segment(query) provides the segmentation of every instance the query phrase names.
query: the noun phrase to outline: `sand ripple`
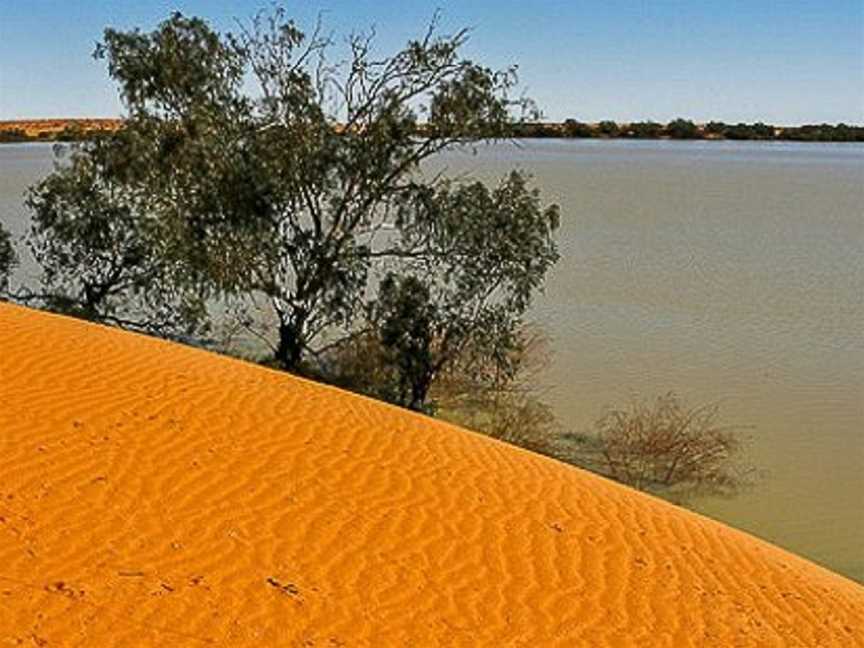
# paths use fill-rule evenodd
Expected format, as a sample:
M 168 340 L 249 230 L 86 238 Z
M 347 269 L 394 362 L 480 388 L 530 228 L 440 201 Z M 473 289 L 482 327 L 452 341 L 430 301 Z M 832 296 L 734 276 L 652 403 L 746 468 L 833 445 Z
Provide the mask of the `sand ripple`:
M 68 319 L 0 305 L 0 646 L 648 646 L 864 646 L 864 588 L 743 533 L 569 467 L 426 418 L 288 376 L 203 352 Z

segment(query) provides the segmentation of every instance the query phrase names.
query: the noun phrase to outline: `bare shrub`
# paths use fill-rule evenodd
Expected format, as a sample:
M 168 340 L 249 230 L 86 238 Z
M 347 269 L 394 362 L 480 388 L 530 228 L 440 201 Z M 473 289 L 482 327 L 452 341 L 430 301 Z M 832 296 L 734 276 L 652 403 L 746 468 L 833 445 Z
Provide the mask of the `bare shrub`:
M 675 393 L 669 392 L 652 402 L 633 402 L 627 409 L 612 409 L 594 425 L 602 458 L 601 471 L 611 478 L 639 489 L 678 497 L 698 493 L 732 494 L 751 481 L 753 470 L 741 462 L 743 440 L 740 433 L 745 427 L 722 425 L 718 422 L 719 405 L 711 404 L 690 407 L 683 403 Z
M 494 369 L 482 363 L 458 367 L 441 377 L 433 391 L 437 414 L 440 418 L 514 445 L 549 456 L 556 456 L 556 441 L 560 435 L 556 419 L 550 407 L 544 402 L 542 390 L 538 385 L 540 376 L 547 368 L 551 357 L 547 339 L 542 332 L 527 326 L 520 333 L 521 341 L 512 364 L 516 370 L 497 380 L 488 380 Z

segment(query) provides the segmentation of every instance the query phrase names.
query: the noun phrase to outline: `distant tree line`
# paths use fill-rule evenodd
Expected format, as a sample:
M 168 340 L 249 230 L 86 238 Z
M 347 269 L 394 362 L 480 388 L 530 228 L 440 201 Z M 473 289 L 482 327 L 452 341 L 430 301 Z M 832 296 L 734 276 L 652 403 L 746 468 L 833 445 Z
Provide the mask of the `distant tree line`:
M 93 136 L 97 131 L 93 129 L 86 129 L 77 124 L 68 124 L 63 129 L 56 131 L 44 130 L 37 133 L 30 133 L 23 129 L 19 128 L 10 128 L 0 129 L 0 143 L 17 143 L 51 141 L 68 143 L 85 141 Z
M 544 122 L 521 122 L 508 125 L 507 136 L 514 138 L 570 138 L 713 140 L 754 140 L 820 142 L 864 142 L 864 126 L 841 124 L 817 124 L 797 126 L 776 126 L 759 122 L 751 124 L 743 123 L 732 124 L 716 121 L 700 124 L 679 117 L 665 125 L 651 120 L 623 123 L 607 120 L 591 124 L 568 118 L 564 123 Z M 70 124 L 60 131 L 42 131 L 35 135 L 18 128 L 0 129 L 0 143 L 48 141 L 73 142 L 83 141 L 93 136 L 94 130 L 85 129 L 76 124 Z M 417 122 L 414 126 L 415 134 L 428 135 L 429 125 Z M 497 138 L 503 134 L 490 129 L 485 132 L 477 132 L 479 138 Z
M 27 132 L 22 129 L 16 129 L 10 128 L 8 129 L 0 129 L 0 143 L 12 143 L 32 141 L 34 139 Z
M 562 123 L 547 123 L 541 122 L 517 124 L 513 127 L 512 136 L 519 138 L 594 138 L 706 140 L 754 140 L 832 142 L 864 142 L 864 126 L 820 124 L 788 127 L 780 127 L 762 123 L 748 124 L 744 123 L 730 124 L 714 121 L 703 124 L 697 124 L 691 120 L 679 118 L 666 124 L 650 121 L 623 123 L 607 120 L 592 124 L 569 119 Z

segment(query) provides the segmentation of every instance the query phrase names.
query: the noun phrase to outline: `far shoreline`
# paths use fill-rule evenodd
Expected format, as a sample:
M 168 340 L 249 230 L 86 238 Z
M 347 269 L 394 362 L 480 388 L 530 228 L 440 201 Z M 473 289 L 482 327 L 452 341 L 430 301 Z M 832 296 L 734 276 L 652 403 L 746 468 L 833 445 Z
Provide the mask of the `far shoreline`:
M 723 142 L 732 141 L 794 142 L 811 143 L 864 143 L 864 126 L 841 124 L 809 124 L 797 126 L 775 126 L 759 122 L 752 124 L 741 123 L 729 124 L 714 121 L 701 124 L 679 118 L 664 125 L 654 121 L 626 122 L 602 121 L 591 124 L 569 119 L 563 122 L 522 122 L 513 124 L 509 132 L 492 134 L 480 140 L 509 139 L 554 139 L 559 140 L 582 139 L 598 140 L 689 141 Z M 115 132 L 123 127 L 124 120 L 117 118 L 53 118 L 36 119 L 0 120 L 0 144 L 31 143 L 65 143 L 85 141 L 100 134 Z M 417 134 L 421 136 L 428 132 L 428 125 L 417 124 Z M 341 133 L 341 125 L 335 124 L 334 129 Z

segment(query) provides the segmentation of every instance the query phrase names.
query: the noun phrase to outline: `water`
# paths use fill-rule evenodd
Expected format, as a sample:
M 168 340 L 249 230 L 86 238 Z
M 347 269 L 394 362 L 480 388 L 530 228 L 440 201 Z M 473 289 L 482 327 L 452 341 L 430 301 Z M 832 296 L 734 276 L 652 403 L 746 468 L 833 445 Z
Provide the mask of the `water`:
M 0 148 L 0 223 L 17 238 L 25 233 L 29 222 L 23 204 L 25 192 L 30 185 L 51 171 L 53 164 L 52 146 L 48 144 L 2 144 Z M 32 264 L 26 255 L 22 255 L 23 265 L 21 272 L 30 275 L 34 269 Z
M 491 180 L 515 166 L 533 173 L 545 196 L 562 205 L 561 258 L 531 316 L 545 328 L 552 341 L 553 361 L 547 376 L 548 398 L 565 429 L 583 430 L 611 404 L 626 402 L 634 394 L 650 397 L 673 389 L 691 402 L 720 401 L 723 421 L 753 426 L 748 459 L 768 473 L 762 486 L 731 499 L 704 498 L 691 503 L 699 510 L 864 582 L 864 429 L 864 153 L 864 145 L 771 143 L 578 141 L 546 140 L 480 147 L 475 155 L 452 152 L 434 163 L 454 173 L 470 172 Z M 23 226 L 21 191 L 50 168 L 51 148 L 42 146 L 0 146 L 0 217 L 19 232 Z

